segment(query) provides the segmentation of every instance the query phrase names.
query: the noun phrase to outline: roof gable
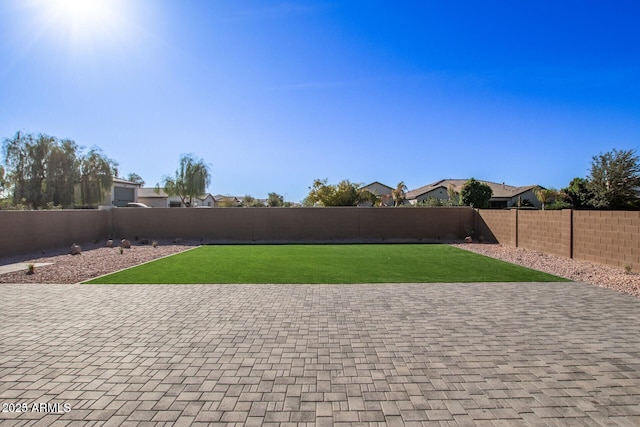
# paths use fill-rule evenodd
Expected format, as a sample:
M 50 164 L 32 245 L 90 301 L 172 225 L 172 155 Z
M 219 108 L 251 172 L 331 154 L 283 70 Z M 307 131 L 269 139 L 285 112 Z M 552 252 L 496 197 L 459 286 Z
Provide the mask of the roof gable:
M 362 189 L 378 185 L 386 188 L 390 190 L 393 190 L 394 188 L 387 185 L 379 182 L 380 181 L 375 181 L 373 182 L 368 184 L 361 187 Z

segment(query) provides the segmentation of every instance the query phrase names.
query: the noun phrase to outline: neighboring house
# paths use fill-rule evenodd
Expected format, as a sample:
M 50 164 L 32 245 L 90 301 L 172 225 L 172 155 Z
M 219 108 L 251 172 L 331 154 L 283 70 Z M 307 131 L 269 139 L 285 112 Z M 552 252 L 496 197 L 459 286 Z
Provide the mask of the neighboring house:
M 238 207 L 242 205 L 241 199 L 237 197 L 233 196 L 223 195 L 216 195 L 212 197 L 214 203 L 213 206 L 216 207 Z
M 138 202 L 138 194 L 140 190 L 141 184 L 117 178 L 113 178 L 112 186 L 110 191 L 106 196 L 104 201 L 99 206 L 118 207 L 123 207 L 127 205 L 127 203 L 134 202 Z
M 214 198 L 211 194 L 207 193 L 202 195 L 196 200 L 194 200 L 194 207 L 214 207 L 215 203 Z
M 489 207 L 496 209 L 513 207 L 517 207 L 521 201 L 528 200 L 535 207 L 540 207 L 540 203 L 535 195 L 536 185 L 518 187 L 479 180 L 478 181 L 491 187 L 493 194 L 491 198 Z M 444 179 L 425 186 L 406 192 L 406 201 L 414 205 L 425 201 L 431 198 L 446 200 L 449 198 L 449 189 L 451 185 L 458 196 L 463 186 L 467 181 L 466 179 Z
M 393 206 L 394 204 L 393 198 L 392 194 L 393 188 L 377 181 L 371 183 L 360 188 L 360 190 L 367 190 L 378 196 L 382 196 L 382 202 L 384 206 Z M 371 206 L 371 203 L 363 203 L 365 202 L 359 204 L 359 206 Z
M 138 202 L 143 203 L 151 207 L 186 207 L 179 196 L 168 196 L 162 188 L 158 189 L 154 188 L 140 188 L 138 192 Z M 194 200 L 194 207 L 214 207 L 214 199 L 212 195 L 207 193 Z
M 181 207 L 182 205 L 180 198 L 178 196 L 174 196 L 170 197 L 165 193 L 164 189 L 148 188 L 140 188 L 138 197 L 138 201 L 147 205 L 148 206 L 157 208 L 176 207 Z
M 263 207 L 266 207 L 267 205 L 267 199 L 262 199 L 254 198 L 254 203 L 259 204 Z M 236 197 L 236 198 L 239 202 L 241 206 L 246 207 L 245 204 L 245 196 L 240 196 L 242 197 Z M 257 206 L 252 206 L 255 207 Z

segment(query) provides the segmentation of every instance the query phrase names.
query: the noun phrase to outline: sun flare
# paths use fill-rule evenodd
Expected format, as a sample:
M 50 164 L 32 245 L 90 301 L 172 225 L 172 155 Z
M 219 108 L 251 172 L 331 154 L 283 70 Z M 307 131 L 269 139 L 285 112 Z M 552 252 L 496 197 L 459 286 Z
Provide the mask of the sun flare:
M 49 28 L 53 30 L 58 37 L 64 37 L 64 41 L 72 46 L 93 45 L 113 42 L 116 39 L 121 37 L 124 29 L 124 13 L 122 0 L 48 0 L 41 3 L 41 11 L 48 24 Z

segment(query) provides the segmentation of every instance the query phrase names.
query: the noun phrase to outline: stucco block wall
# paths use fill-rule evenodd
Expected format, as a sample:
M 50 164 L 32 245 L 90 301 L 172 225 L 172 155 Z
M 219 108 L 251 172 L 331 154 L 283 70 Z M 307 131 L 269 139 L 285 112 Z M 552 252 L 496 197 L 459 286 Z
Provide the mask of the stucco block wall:
M 46 211 L 0 211 L 0 256 L 8 256 L 27 253 L 45 249 L 58 248 L 68 246 L 74 243 L 83 243 L 104 238 L 107 234 L 109 211 L 103 210 L 50 210 Z
M 517 237 L 518 247 L 540 251 L 545 253 L 567 257 L 571 257 L 571 210 L 546 211 L 536 210 L 523 210 L 518 212 L 518 218 Z
M 153 238 L 201 238 L 211 240 L 248 242 L 257 241 L 310 241 L 391 241 L 395 240 L 414 241 L 459 239 L 464 235 L 465 225 L 473 226 L 475 212 L 469 208 L 375 208 L 337 207 L 333 208 L 247 208 L 203 209 L 116 209 L 111 211 L 113 217 L 111 233 L 117 238 L 135 236 Z
M 460 207 L 444 208 L 383 208 L 346 207 L 342 208 L 306 208 L 130 209 L 41 211 L 0 211 L 0 256 L 17 255 L 52 248 L 70 246 L 73 242 L 81 244 L 110 236 L 116 239 L 137 237 L 150 239 L 201 238 L 206 242 L 334 242 L 348 241 L 391 242 L 395 241 L 414 242 L 445 241 L 464 238 L 466 227 L 474 228 L 477 238 L 481 233 L 487 241 L 525 248 L 551 254 L 620 267 L 631 266 L 634 271 L 640 270 L 640 212 L 575 211 L 481 210 Z
M 622 267 L 629 265 L 636 271 L 640 270 L 640 212 L 598 211 L 574 211 L 574 243 L 573 254 L 576 259 Z

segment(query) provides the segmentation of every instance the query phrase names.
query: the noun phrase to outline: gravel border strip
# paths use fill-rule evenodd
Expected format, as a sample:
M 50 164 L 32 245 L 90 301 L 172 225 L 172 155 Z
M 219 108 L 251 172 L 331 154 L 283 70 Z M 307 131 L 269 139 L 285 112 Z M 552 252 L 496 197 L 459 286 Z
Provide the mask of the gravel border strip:
M 53 263 L 35 269 L 35 274 L 27 275 L 25 270 L 0 275 L 0 283 L 66 284 L 76 284 L 90 279 L 108 274 L 191 249 L 202 244 L 199 240 L 188 240 L 177 242 L 169 240 L 158 240 L 156 246 L 133 241 L 130 249 L 123 249 L 121 255 L 119 247 L 106 247 L 106 242 L 86 243 L 82 245 L 82 254 L 73 256 L 69 254 L 69 248 L 62 248 L 0 259 L 0 265 L 19 263 Z
M 522 248 L 518 248 L 496 244 L 460 243 L 452 246 L 530 268 L 573 280 L 590 284 L 640 297 L 640 274 L 633 272 L 628 273 L 621 268 L 572 259 Z

